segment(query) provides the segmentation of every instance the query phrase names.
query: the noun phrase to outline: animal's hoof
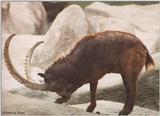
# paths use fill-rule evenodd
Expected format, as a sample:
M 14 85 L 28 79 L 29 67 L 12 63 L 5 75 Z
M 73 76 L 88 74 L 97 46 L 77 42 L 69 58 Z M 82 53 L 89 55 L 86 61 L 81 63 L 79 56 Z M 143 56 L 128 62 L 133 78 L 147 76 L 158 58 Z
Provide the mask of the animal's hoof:
M 98 112 L 97 110 L 96 114 L 100 114 L 99 110 Z
M 89 105 L 86 111 L 89 112 L 93 112 L 93 111 L 95 107 L 94 107 L 90 105 L 90 107 Z
M 65 102 L 63 98 L 59 98 L 54 102 L 60 104 L 61 104 Z
M 129 113 L 125 111 L 121 111 L 120 110 L 119 115 L 128 115 Z

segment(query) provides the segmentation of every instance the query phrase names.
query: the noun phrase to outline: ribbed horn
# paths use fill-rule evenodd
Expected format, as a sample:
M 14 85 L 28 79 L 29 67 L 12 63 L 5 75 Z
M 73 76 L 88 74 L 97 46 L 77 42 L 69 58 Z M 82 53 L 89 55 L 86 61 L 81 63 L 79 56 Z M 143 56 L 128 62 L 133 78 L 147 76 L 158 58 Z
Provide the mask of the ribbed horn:
M 39 42 L 37 42 L 27 53 L 27 54 L 25 58 L 24 68 L 25 70 L 24 71 L 27 78 L 27 79 L 31 80 L 31 59 L 34 51 L 36 47 L 40 45 L 40 44 L 45 42 L 41 41 Z
M 9 47 L 11 40 L 16 34 L 12 34 L 14 35 L 9 36 L 5 43 L 4 50 L 4 59 L 7 67 L 9 71 L 13 78 L 19 82 L 20 83 L 31 89 L 36 90 L 47 91 L 47 85 L 45 84 L 40 84 L 34 83 L 22 77 L 16 70 L 13 65 L 9 56 Z

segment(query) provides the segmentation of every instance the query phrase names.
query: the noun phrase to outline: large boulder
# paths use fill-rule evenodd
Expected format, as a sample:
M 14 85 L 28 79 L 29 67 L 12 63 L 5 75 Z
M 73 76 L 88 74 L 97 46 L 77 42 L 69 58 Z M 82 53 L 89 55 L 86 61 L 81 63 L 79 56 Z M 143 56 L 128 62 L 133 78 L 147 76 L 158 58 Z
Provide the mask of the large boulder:
M 43 69 L 45 69 L 50 65 L 53 63 L 55 58 L 62 53 L 63 53 L 72 46 L 75 40 L 88 34 L 89 29 L 88 24 L 85 13 L 81 7 L 77 5 L 70 5 L 70 6 L 66 8 L 61 12 L 58 14 L 52 25 L 48 31 L 45 36 L 45 42 L 41 47 L 36 49 L 33 55 L 32 65 L 35 66 L 37 66 Z
M 134 34 L 142 40 L 145 45 L 146 45 L 150 52 L 152 51 L 152 46 L 156 43 L 159 38 L 159 32 L 160 18 L 158 14 L 159 14 L 159 8 L 160 4 L 146 5 L 139 5 L 131 4 L 133 5 L 115 6 L 109 5 L 102 2 L 94 2 L 86 7 L 85 10 L 87 17 L 92 26 L 96 32 L 108 30 L 118 30 L 132 33 Z
M 46 12 L 41 2 L 2 2 L 2 33 L 9 34 L 13 33 L 20 34 L 45 34 L 48 28 L 47 17 L 47 16 Z

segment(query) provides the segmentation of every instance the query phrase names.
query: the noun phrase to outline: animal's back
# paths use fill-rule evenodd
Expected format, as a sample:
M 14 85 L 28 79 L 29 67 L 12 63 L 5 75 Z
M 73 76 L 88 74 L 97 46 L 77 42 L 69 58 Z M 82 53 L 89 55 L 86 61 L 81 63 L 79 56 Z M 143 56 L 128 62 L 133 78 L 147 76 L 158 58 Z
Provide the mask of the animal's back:
M 92 73 L 93 75 L 96 75 L 98 73 L 102 73 L 102 75 L 106 73 L 119 73 L 120 71 L 120 69 L 124 63 L 124 59 L 127 63 L 127 60 L 130 60 L 130 57 L 134 56 L 136 54 L 140 54 L 141 56 L 145 55 L 145 48 L 142 42 L 133 35 L 127 33 L 114 31 L 107 31 L 105 32 L 96 34 L 96 35 L 87 36 L 82 39 L 76 46 L 74 50 L 73 48 L 72 55 L 76 54 L 75 55 L 77 60 L 78 60 L 77 64 L 79 70 L 79 67 L 81 71 L 86 71 L 80 73 L 88 76 Z

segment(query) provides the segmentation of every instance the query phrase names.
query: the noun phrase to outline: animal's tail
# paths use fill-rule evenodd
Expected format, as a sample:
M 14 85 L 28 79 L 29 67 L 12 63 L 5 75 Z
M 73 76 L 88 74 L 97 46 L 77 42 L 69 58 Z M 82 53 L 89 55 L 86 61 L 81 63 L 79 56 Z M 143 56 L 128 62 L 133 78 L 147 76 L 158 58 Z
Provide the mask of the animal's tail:
M 155 66 L 155 64 L 151 56 L 148 51 L 147 49 L 146 56 L 146 62 L 145 63 L 146 71 L 148 71 L 148 68 L 151 66 Z

